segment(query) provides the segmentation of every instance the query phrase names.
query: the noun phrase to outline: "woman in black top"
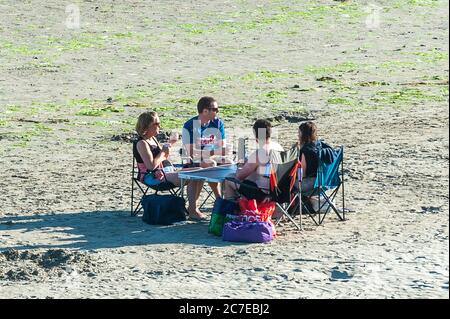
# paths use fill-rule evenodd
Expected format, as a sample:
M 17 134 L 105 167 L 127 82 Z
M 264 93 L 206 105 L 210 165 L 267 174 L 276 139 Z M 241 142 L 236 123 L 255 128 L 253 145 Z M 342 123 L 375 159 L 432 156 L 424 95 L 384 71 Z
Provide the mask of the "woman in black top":
M 302 123 L 299 127 L 299 132 L 298 132 L 300 152 L 300 157 L 302 168 L 303 177 L 302 186 L 302 191 L 308 191 L 313 189 L 315 180 L 317 175 L 317 171 L 319 162 L 319 158 L 317 144 L 317 127 L 315 123 L 310 121 Z
M 158 114 L 155 112 L 145 112 L 139 116 L 136 126 L 136 130 L 139 136 L 138 140 L 133 146 L 133 154 L 136 159 L 139 173 L 139 179 L 146 184 L 150 186 L 155 186 L 166 180 L 176 186 L 180 186 L 180 181 L 178 178 L 178 174 L 174 169 L 169 160 L 171 146 L 175 141 L 161 145 L 156 138 L 160 131 L 160 127 L 161 123 Z

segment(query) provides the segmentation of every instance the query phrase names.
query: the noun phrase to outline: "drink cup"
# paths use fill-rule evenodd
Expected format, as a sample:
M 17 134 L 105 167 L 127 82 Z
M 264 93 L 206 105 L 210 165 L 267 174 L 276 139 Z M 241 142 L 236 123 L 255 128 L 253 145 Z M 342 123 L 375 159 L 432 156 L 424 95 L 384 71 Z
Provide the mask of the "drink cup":
M 169 138 L 169 142 L 172 144 L 174 144 L 178 141 L 179 137 L 179 134 L 177 132 L 173 131 L 172 131 Z

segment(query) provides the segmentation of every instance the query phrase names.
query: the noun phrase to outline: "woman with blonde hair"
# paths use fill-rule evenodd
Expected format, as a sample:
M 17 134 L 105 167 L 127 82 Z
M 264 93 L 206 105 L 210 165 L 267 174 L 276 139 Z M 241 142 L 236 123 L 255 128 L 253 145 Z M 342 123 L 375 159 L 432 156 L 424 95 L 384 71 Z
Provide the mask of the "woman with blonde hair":
M 166 181 L 180 187 L 181 183 L 175 168 L 169 160 L 170 156 L 171 147 L 178 139 L 170 140 L 170 143 L 166 143 L 161 146 L 156 137 L 160 132 L 160 128 L 161 124 L 159 116 L 156 112 L 144 112 L 139 117 L 136 126 L 136 131 L 139 137 L 137 141 L 133 145 L 133 154 L 137 162 L 138 170 L 138 177 L 140 181 L 149 186 L 155 186 Z M 203 214 L 196 212 L 189 212 L 189 218 L 195 220 L 200 220 L 206 218 Z M 188 192 L 193 187 L 191 183 L 187 182 Z M 190 170 L 193 168 L 186 168 L 185 170 Z
M 156 137 L 159 133 L 161 124 L 158 114 L 155 112 L 144 112 L 139 117 L 136 126 L 136 131 L 139 135 L 137 142 L 133 144 L 133 154 L 137 162 L 138 170 L 138 178 L 147 185 L 151 186 L 155 186 L 165 181 L 169 182 L 176 186 L 180 186 L 180 181 L 177 173 L 169 160 L 171 147 L 175 141 L 171 141 L 161 146 Z

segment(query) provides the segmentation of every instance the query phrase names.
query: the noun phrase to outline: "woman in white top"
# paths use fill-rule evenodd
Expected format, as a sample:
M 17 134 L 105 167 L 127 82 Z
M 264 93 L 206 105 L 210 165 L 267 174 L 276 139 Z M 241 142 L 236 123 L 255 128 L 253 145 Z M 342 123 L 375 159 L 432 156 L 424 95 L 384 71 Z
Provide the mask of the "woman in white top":
M 246 189 L 244 196 L 245 196 L 249 199 L 264 200 L 269 192 L 270 186 L 270 173 L 271 163 L 281 163 L 281 158 L 280 153 L 284 150 L 279 144 L 271 140 L 272 126 L 270 122 L 266 120 L 258 120 L 253 124 L 253 129 L 258 147 L 258 149 L 250 155 L 243 167 L 237 171 L 235 178 L 243 184 L 251 185 L 252 187 Z M 225 181 L 224 194 L 225 199 L 234 200 L 239 196 L 236 189 L 243 187 L 236 183 L 231 181 Z M 243 189 L 241 188 L 241 195 Z

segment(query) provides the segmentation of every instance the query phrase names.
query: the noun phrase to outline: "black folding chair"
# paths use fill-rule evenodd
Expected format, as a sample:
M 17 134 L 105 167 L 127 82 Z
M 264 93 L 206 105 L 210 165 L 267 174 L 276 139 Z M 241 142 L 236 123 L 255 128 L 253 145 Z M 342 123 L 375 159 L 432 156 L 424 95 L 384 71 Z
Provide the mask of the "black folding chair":
M 297 198 L 301 198 L 299 188 L 298 186 L 295 194 L 294 186 L 298 180 L 297 178 L 300 167 L 300 162 L 292 149 L 288 151 L 280 153 L 282 159 L 282 163 L 270 163 L 270 177 L 270 189 L 263 189 L 241 182 L 234 178 L 228 178 L 226 179 L 239 185 L 237 192 L 249 199 L 257 199 L 255 198 L 248 198 L 249 194 L 261 191 L 267 194 L 265 200 L 275 201 L 277 207 L 283 214 L 276 223 L 277 225 L 283 217 L 288 218 L 300 231 L 302 228 L 301 213 L 300 216 L 300 225 L 295 221 L 292 215 L 292 208 L 295 204 Z
M 154 191 L 154 194 L 158 194 L 158 192 L 168 192 L 172 195 L 178 196 L 181 190 L 180 188 L 172 183 L 167 181 L 164 174 L 165 181 L 159 184 L 155 185 L 148 185 L 142 182 L 140 179 L 141 178 L 140 173 L 137 167 L 137 163 L 135 158 L 133 155 L 133 162 L 131 175 L 132 179 L 131 198 L 131 211 L 130 209 L 131 216 L 135 216 L 139 214 L 143 210 L 142 203 L 142 198 L 147 194 L 150 189 Z M 135 198 L 136 192 L 139 192 L 138 198 Z

